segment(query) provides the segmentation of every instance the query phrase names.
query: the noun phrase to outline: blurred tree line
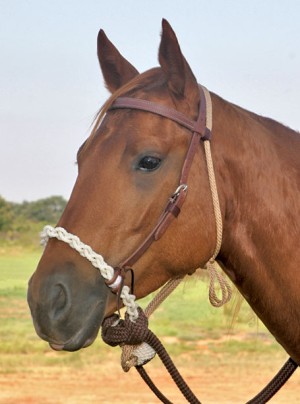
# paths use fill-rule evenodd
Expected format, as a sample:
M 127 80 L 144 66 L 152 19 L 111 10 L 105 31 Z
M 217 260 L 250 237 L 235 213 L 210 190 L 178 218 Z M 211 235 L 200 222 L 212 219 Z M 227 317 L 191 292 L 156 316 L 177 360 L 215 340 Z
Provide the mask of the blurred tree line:
M 62 196 L 52 196 L 44 199 L 40 199 L 32 202 L 25 201 L 21 203 L 16 203 L 7 201 L 2 197 L 0 195 L 0 246 L 9 246 L 20 245 L 26 247 L 37 247 L 39 244 L 39 233 L 45 224 L 55 225 L 59 219 L 66 205 L 67 201 Z

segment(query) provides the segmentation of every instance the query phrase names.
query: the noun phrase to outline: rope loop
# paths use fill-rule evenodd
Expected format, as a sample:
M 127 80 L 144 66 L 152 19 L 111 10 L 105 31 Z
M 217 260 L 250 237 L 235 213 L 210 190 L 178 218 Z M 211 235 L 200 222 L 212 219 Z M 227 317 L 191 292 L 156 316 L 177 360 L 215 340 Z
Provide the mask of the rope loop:
M 210 281 L 209 286 L 209 299 L 212 306 L 216 307 L 220 307 L 230 301 L 232 294 L 232 290 L 230 285 L 227 280 L 222 273 L 218 271 L 215 260 L 214 262 L 209 261 L 206 266 L 209 272 Z M 216 291 L 217 285 L 219 285 L 221 292 L 221 298 L 219 298 Z

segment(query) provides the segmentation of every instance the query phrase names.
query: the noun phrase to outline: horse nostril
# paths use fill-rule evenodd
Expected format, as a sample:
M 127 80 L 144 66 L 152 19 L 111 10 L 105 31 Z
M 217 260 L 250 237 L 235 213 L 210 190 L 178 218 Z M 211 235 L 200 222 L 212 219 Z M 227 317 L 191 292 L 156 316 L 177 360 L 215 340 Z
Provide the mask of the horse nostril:
M 59 310 L 64 308 L 66 304 L 66 299 L 67 299 L 65 290 L 63 286 L 61 285 L 57 285 L 54 287 L 58 289 L 57 293 L 57 297 L 55 302 L 56 308 L 57 309 Z
M 70 305 L 70 300 L 68 296 L 67 290 L 63 284 L 60 283 L 55 285 L 53 289 L 51 299 L 52 297 L 52 310 L 53 318 L 57 319 L 62 316 L 66 314 Z

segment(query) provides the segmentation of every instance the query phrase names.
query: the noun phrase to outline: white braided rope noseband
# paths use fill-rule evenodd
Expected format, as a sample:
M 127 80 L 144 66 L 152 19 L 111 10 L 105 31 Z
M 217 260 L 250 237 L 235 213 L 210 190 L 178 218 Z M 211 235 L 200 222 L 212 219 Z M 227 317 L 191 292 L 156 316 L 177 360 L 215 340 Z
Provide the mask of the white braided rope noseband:
M 101 255 L 93 251 L 92 248 L 81 241 L 78 236 L 67 232 L 64 228 L 60 227 L 55 228 L 49 225 L 46 225 L 41 233 L 41 243 L 45 246 L 50 238 L 55 238 L 66 243 L 83 257 L 90 261 L 93 266 L 100 271 L 101 275 L 105 280 L 110 281 L 113 277 L 114 273 L 114 269 L 106 263 Z M 120 296 L 129 316 L 130 320 L 134 322 L 138 317 L 138 305 L 135 300 L 136 299 L 135 295 L 129 293 L 130 290 L 128 286 L 124 285 Z M 113 289 L 118 286 L 122 280 L 121 276 L 118 276 L 114 283 L 108 286 Z

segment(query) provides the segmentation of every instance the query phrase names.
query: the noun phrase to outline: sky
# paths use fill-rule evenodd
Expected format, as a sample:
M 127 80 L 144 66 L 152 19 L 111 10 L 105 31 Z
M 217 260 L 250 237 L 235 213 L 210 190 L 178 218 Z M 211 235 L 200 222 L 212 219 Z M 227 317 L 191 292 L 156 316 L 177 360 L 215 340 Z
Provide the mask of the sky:
M 300 127 L 300 1 L 258 0 L 116 0 L 112 1 L 92 0 L 0 0 L 0 140 L 1 144 L 0 165 L 0 195 L 7 200 L 15 202 L 30 201 L 55 195 L 69 196 L 77 176 L 76 155 L 78 148 L 89 134 L 93 117 L 109 95 L 104 85 L 96 54 L 96 40 L 99 29 L 104 29 L 107 35 L 124 56 L 141 72 L 158 65 L 157 54 L 160 38 L 162 18 L 167 18 L 176 33 L 182 50 L 200 83 L 229 101 L 259 114 L 273 118 L 299 131 Z

